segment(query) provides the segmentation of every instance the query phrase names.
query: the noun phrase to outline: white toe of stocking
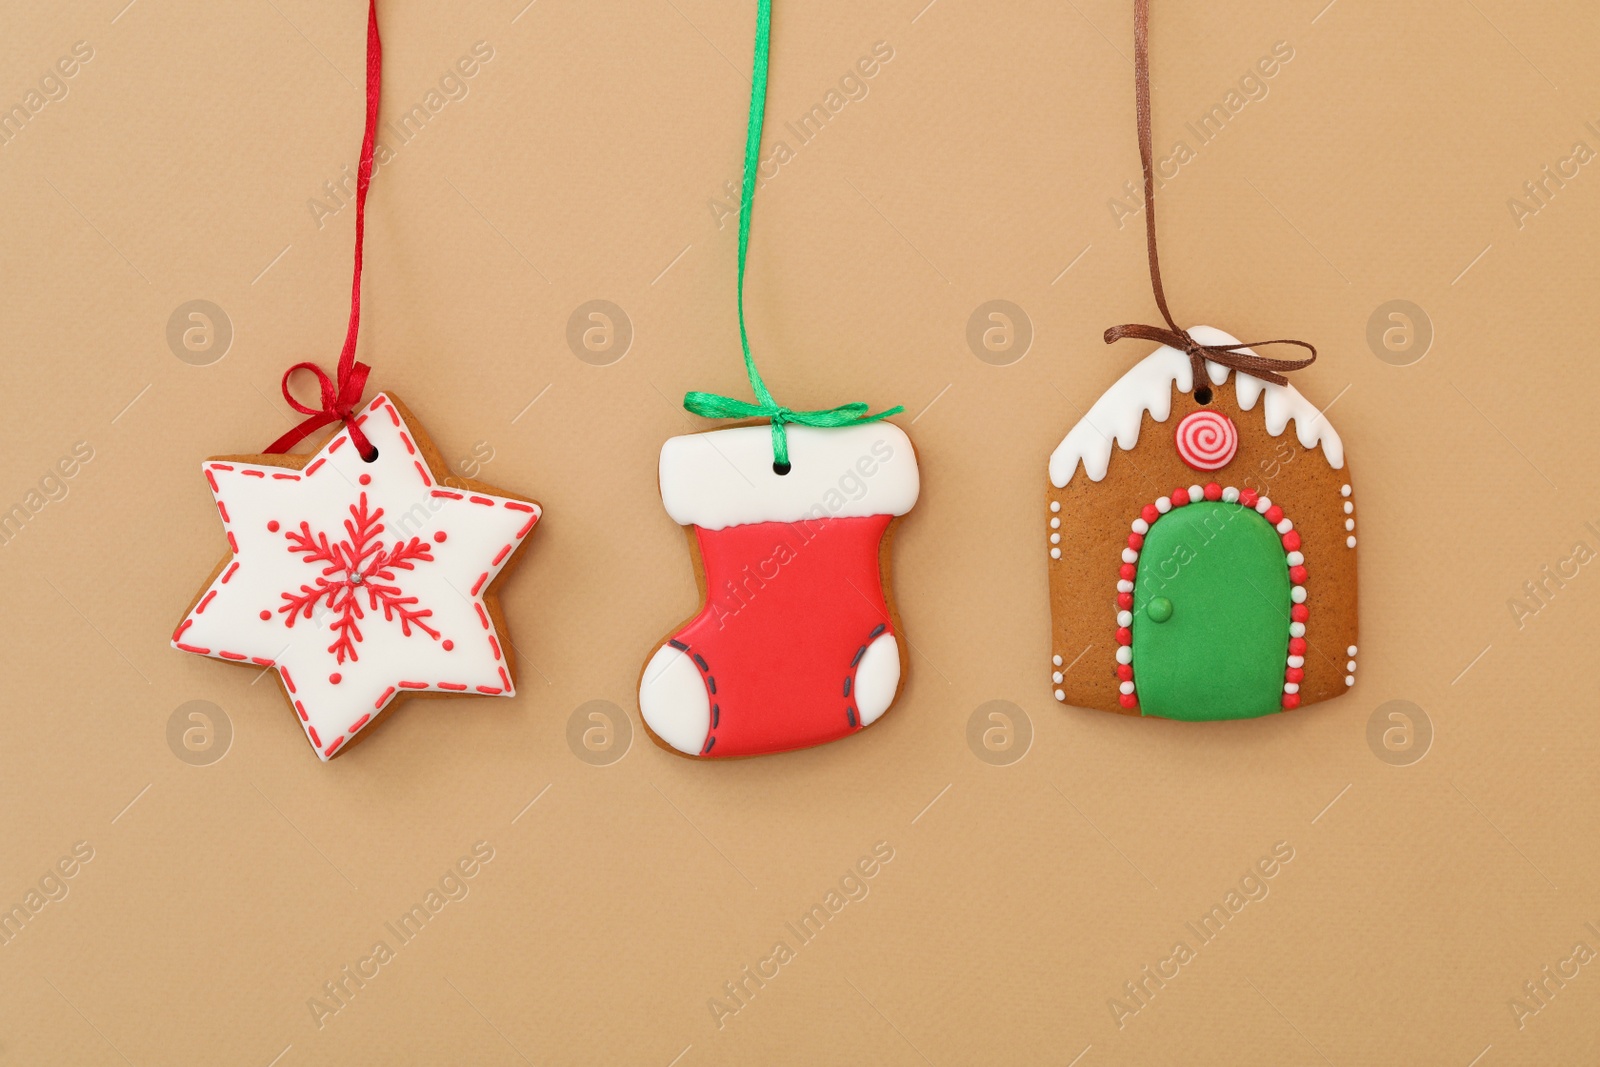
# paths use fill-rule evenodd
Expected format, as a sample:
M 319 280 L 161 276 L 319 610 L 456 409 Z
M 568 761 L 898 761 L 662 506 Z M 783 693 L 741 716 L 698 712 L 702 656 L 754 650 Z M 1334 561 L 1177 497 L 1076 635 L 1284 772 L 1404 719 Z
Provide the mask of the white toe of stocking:
M 892 702 L 899 686 L 901 667 L 898 645 L 893 635 L 886 633 L 876 638 L 869 646 L 857 667 L 854 684 L 856 706 L 863 726 L 871 724 L 882 715 Z
M 689 755 L 699 755 L 704 746 L 710 725 L 710 703 L 705 684 L 698 669 L 688 655 L 669 644 L 661 647 L 646 666 L 641 683 L 639 696 L 641 712 L 650 729 L 662 740 L 676 749 Z M 863 671 L 872 653 L 870 648 L 861 665 Z

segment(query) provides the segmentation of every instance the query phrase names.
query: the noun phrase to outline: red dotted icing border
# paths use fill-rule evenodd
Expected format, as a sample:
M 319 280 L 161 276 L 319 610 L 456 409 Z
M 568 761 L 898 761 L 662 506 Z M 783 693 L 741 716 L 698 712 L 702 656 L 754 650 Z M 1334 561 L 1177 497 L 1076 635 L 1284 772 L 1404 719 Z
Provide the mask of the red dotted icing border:
M 452 693 L 473 692 L 484 695 L 510 695 L 513 688 L 500 645 L 493 633 L 491 621 L 481 601 L 473 603 L 493 657 L 497 663 L 501 686 L 471 686 L 453 682 L 401 681 L 387 688 L 375 702 L 372 711 L 364 714 L 326 746 L 311 723 L 286 667 L 271 660 L 222 649 L 214 650 L 181 642 L 182 635 L 193 623 L 193 617 L 184 619 L 172 636 L 173 645 L 182 651 L 277 669 L 309 738 L 325 759 L 331 757 L 401 690 L 435 689 Z M 542 516 L 534 505 L 518 500 L 499 500 L 434 488 L 434 482 L 419 457 L 412 462 L 425 487 L 430 488 L 432 495 L 525 513 L 530 516 L 513 537 L 493 556 L 491 567 L 499 567 Z M 205 464 L 203 472 L 215 496 L 230 548 L 236 557 L 239 551 L 215 472 L 238 472 L 243 475 L 265 479 L 269 473 L 218 462 Z M 371 414 L 381 411 L 389 416 L 409 454 L 416 458 L 420 454 L 396 409 L 380 394 L 354 422 L 359 428 Z M 320 456 L 300 472 L 270 473 L 273 480 L 309 480 L 326 462 L 326 456 Z M 329 457 L 350 441 L 347 431 L 341 431 L 326 447 Z M 216 595 L 215 588 L 206 593 L 191 614 L 201 615 Z M 490 579 L 487 569 L 474 582 L 470 595 L 476 598 Z M 226 585 L 240 566 L 235 558 L 219 581 Z
M 1232 503 L 1258 512 L 1272 525 L 1281 538 L 1291 582 L 1290 632 L 1281 707 L 1288 710 L 1300 706 L 1306 647 L 1305 633 L 1309 614 L 1306 585 L 1307 576 L 1300 535 L 1281 508 L 1252 488 L 1226 487 L 1214 482 L 1204 486 L 1178 487 L 1170 497 L 1162 497 L 1143 508 L 1133 523 L 1122 553 L 1117 585 L 1116 654 L 1120 705 L 1127 710 L 1139 708 L 1132 664 L 1132 614 L 1134 585 L 1140 551 L 1151 526 L 1172 509 L 1202 500 Z

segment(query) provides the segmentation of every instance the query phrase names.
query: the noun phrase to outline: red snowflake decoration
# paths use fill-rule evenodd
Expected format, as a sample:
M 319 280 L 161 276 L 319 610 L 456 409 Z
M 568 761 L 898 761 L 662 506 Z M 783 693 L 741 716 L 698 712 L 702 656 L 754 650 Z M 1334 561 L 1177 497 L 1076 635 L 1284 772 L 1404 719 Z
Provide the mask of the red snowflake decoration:
M 345 539 L 333 542 L 325 532 L 314 533 L 304 520 L 299 529 L 286 531 L 290 552 L 300 554 L 306 564 L 324 564 L 313 584 L 302 584 L 299 591 L 281 593 L 285 602 L 277 610 L 285 615 L 286 626 L 292 628 L 298 618 L 310 619 L 319 602 L 336 615 L 329 627 L 338 636 L 328 648 L 339 663 L 358 660 L 357 645 L 364 639 L 359 624 L 368 609 L 375 612 L 381 607 L 385 621 L 399 620 L 402 636 L 411 636 L 413 626 L 437 640 L 441 635 L 424 620 L 432 616 L 432 609 L 418 608 L 418 597 L 403 595 L 395 572 L 413 570 L 416 562 L 432 562 L 431 543 L 413 536 L 409 542 L 397 540 L 387 549 L 379 535 L 384 531 L 382 507 L 370 511 L 366 492 L 362 492 L 358 503 L 349 507 L 351 518 L 344 520 Z M 368 600 L 364 611 L 360 597 L 364 591 Z

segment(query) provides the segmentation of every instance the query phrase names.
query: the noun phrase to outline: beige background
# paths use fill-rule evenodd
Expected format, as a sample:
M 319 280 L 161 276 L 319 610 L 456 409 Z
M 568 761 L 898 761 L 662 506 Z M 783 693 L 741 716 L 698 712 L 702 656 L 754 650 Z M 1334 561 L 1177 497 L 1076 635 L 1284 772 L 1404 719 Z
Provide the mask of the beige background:
M 1600 1044 L 1600 962 L 1587 965 L 1519 1028 L 1511 998 L 1600 934 L 1594 657 L 1600 580 L 1583 567 L 1519 625 L 1507 603 L 1581 542 L 1600 549 L 1593 409 L 1600 174 L 1586 166 L 1519 228 L 1506 202 L 1582 142 L 1600 150 L 1599 13 L 1583 2 L 1293 0 L 1155 4 L 1157 143 L 1169 145 L 1280 40 L 1295 56 L 1164 191 L 1166 272 L 1177 315 L 1246 336 L 1303 336 L 1324 356 L 1295 379 L 1344 435 L 1360 485 L 1363 606 L 1360 683 L 1343 699 L 1268 720 L 1198 726 L 1063 709 L 1050 698 L 1041 499 L 1047 455 L 1082 410 L 1145 349 L 1099 342 L 1107 324 L 1152 319 L 1138 216 L 1119 229 L 1109 203 L 1138 172 L 1125 0 L 778 3 L 770 113 L 775 139 L 881 40 L 894 56 L 759 195 L 750 290 L 754 342 L 777 396 L 792 406 L 902 403 L 924 467 L 924 497 L 897 534 L 897 598 L 914 651 L 904 699 L 866 735 L 803 754 L 709 766 L 667 757 L 642 736 L 633 691 L 642 656 L 695 599 L 683 538 L 660 508 L 653 468 L 662 438 L 700 425 L 678 407 L 685 388 L 742 393 L 732 297 L 735 225 L 713 208 L 740 167 L 753 3 L 721 0 L 384 0 L 386 119 L 418 102 L 480 40 L 495 56 L 378 175 L 371 202 L 364 354 L 453 459 L 492 449 L 480 477 L 540 498 L 548 514 L 504 596 L 525 676 L 515 701 L 412 702 L 345 760 L 319 765 L 271 684 L 167 648 L 167 634 L 223 547 L 199 460 L 263 447 L 291 423 L 275 383 L 291 361 L 334 362 L 347 308 L 352 212 L 315 222 L 307 203 L 356 156 L 364 11 L 357 0 L 73 0 L 0 15 L 0 104 L 17 103 L 78 40 L 95 54 L 0 152 L 5 410 L 0 505 L 19 503 L 80 440 L 94 456 L 0 553 L 5 594 L 0 899 L 9 909 L 81 840 L 95 856 L 0 952 L 0 1064 L 955 1064 L 1559 1064 L 1591 1062 Z M 1295 855 L 1218 937 L 1119 1029 L 1108 1002 L 1157 961 L 1279 841 Z M 967 347 L 968 316 L 997 297 L 1025 308 L 1036 335 L 1024 359 L 993 367 Z M 1368 348 L 1368 318 L 1395 298 L 1424 308 L 1437 335 L 1422 361 L 1394 367 Z M 568 317 L 594 298 L 623 307 L 636 335 L 621 361 L 594 367 L 568 349 Z M 223 308 L 235 335 L 223 359 L 194 367 L 168 348 L 167 318 L 197 297 Z M 591 699 L 621 707 L 634 735 L 621 761 L 594 767 L 568 747 L 568 717 Z M 234 733 L 220 762 L 189 766 L 168 746 L 168 719 L 190 699 L 215 703 Z M 1021 761 L 994 767 L 968 748 L 968 719 L 993 699 L 1019 706 L 1033 737 Z M 495 856 L 409 945 L 384 930 L 480 840 Z M 785 930 L 880 841 L 895 855 L 810 945 Z M 1413 701 L 1434 733 L 1425 759 L 1369 745 L 1368 719 L 1389 700 Z M 707 1002 L 782 939 L 795 957 L 719 1030 Z M 307 1001 L 384 939 L 395 958 L 318 1029 Z

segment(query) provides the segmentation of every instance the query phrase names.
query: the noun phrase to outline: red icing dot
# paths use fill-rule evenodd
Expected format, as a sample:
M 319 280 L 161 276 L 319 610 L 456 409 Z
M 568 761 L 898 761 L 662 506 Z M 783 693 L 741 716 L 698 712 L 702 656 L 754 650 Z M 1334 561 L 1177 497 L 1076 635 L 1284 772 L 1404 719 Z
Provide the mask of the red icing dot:
M 1291 606 L 1291 617 L 1292 621 L 1305 622 L 1309 619 L 1309 610 L 1306 604 L 1296 604 Z
M 1285 673 L 1285 678 L 1287 682 L 1294 683 L 1298 683 L 1302 681 L 1304 677 L 1304 668 L 1288 668 Z
M 1184 506 L 1190 502 L 1189 497 L 1188 490 L 1182 486 L 1173 491 L 1170 497 L 1171 501 L 1174 506 Z
M 1300 703 L 1300 695 L 1297 693 L 1285 693 L 1282 699 L 1282 707 L 1287 710 L 1297 708 Z
M 1241 490 L 1240 498 L 1240 502 L 1243 506 L 1253 508 L 1259 498 L 1257 491 L 1251 488 L 1245 488 Z
M 1206 500 L 1211 501 L 1221 500 L 1222 488 L 1218 483 L 1208 483 L 1204 488 L 1203 492 Z
M 1126 627 L 1119 627 L 1116 633 L 1116 640 L 1119 645 L 1131 645 L 1131 630 Z
M 1132 593 L 1118 593 L 1117 602 L 1119 609 L 1124 610 L 1131 610 L 1133 603 L 1133 597 Z
M 1119 571 L 1120 577 L 1124 580 L 1132 581 L 1136 576 L 1136 568 L 1134 564 L 1128 563 L 1123 563 Z
M 1282 542 L 1286 551 L 1298 551 L 1301 547 L 1301 538 L 1298 530 L 1292 530 L 1282 536 Z
M 454 649 L 454 644 L 452 640 L 447 639 L 442 642 L 442 649 L 448 652 Z
M 1307 569 L 1302 565 L 1290 567 L 1289 573 L 1292 581 L 1296 584 L 1304 584 L 1308 575 Z
M 446 533 L 442 531 L 438 531 L 433 536 L 433 540 L 438 543 L 442 543 L 446 541 L 447 537 Z
M 1161 512 L 1152 504 L 1144 506 L 1141 511 L 1141 517 L 1147 524 L 1152 524 L 1159 519 Z
M 1304 655 L 1307 649 L 1307 644 L 1304 638 L 1292 637 L 1289 642 L 1289 652 L 1293 655 Z
M 1143 536 L 1137 533 L 1130 533 L 1128 540 L 1129 547 L 1135 550 L 1139 550 L 1142 547 L 1144 540 Z
M 369 485 L 371 482 L 371 476 L 368 474 L 362 473 L 359 478 L 359 483 L 362 485 Z
M 1136 694 L 1121 694 L 1119 697 L 1119 703 L 1121 707 L 1128 709 L 1134 709 L 1137 705 Z
M 1270 523 L 1275 526 L 1283 520 L 1284 514 L 1281 507 L 1273 505 L 1265 512 L 1265 516 Z
M 276 533 L 280 528 L 279 522 L 275 520 L 270 520 L 267 524 L 267 528 L 269 532 Z
M 336 672 L 329 675 L 329 680 L 331 684 L 338 684 L 342 681 L 342 675 Z
M 271 611 L 263 609 L 259 614 L 260 619 L 264 621 L 269 621 L 271 618 Z
M 1133 670 L 1131 664 L 1118 664 L 1116 671 L 1117 677 L 1122 681 L 1131 681 L 1133 676 Z

